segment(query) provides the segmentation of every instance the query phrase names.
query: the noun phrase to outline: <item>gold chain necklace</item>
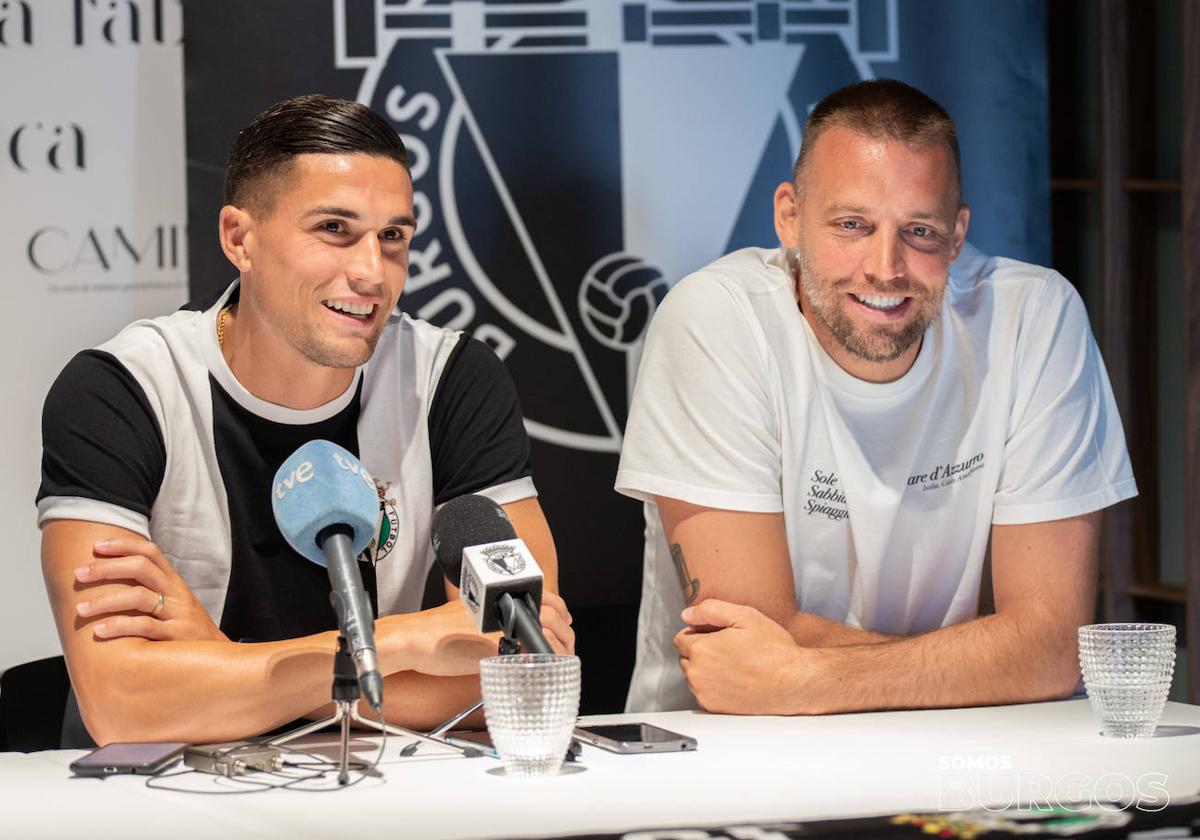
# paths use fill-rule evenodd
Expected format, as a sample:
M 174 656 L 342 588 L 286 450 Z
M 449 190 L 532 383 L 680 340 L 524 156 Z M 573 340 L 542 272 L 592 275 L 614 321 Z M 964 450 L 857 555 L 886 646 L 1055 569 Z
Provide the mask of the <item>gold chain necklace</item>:
M 216 328 L 219 348 L 223 350 L 224 342 L 224 334 L 226 318 L 230 307 L 227 305 L 220 310 L 217 320 Z

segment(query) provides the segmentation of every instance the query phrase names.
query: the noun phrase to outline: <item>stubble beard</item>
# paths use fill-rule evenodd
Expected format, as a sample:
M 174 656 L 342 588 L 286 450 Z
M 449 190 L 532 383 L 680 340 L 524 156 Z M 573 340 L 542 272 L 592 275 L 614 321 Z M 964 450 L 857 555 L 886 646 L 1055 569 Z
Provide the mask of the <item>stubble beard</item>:
M 852 355 L 868 362 L 890 362 L 900 357 L 919 340 L 938 317 L 943 291 L 941 287 L 931 292 L 903 281 L 873 288 L 874 293 L 882 295 L 902 295 L 910 297 L 917 308 L 914 318 L 896 328 L 882 323 L 859 328 L 845 311 L 851 304 L 846 299 L 852 280 L 848 278 L 831 278 L 817 275 L 802 247 L 797 254 L 797 281 L 809 311 L 829 332 L 843 349 Z
M 298 352 L 314 363 L 326 367 L 340 369 L 356 368 L 367 362 L 373 354 L 381 334 L 385 322 L 381 322 L 378 328 L 361 343 L 356 342 L 350 346 L 327 340 L 313 329 L 301 336 L 296 336 L 292 343 Z
M 362 339 L 350 341 L 332 339 L 323 334 L 320 325 L 311 321 L 299 325 L 289 324 L 283 335 L 286 342 L 306 359 L 320 366 L 337 369 L 353 369 L 365 364 L 373 354 L 387 321 L 382 317 L 370 334 Z

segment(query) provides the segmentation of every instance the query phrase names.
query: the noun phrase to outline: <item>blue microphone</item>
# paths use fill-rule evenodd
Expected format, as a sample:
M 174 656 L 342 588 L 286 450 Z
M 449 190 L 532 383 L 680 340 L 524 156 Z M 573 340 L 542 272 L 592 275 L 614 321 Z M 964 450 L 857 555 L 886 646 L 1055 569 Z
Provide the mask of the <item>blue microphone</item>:
M 356 559 L 378 533 L 380 508 L 373 478 L 354 455 L 342 447 L 324 440 L 313 440 L 299 447 L 276 472 L 272 488 L 272 506 L 278 527 L 290 546 L 305 558 L 328 569 L 332 587 L 330 599 L 337 615 L 341 632 L 346 639 L 356 668 L 360 690 L 371 706 L 378 712 L 382 705 L 383 682 L 378 668 L 373 629 L 374 619 Z

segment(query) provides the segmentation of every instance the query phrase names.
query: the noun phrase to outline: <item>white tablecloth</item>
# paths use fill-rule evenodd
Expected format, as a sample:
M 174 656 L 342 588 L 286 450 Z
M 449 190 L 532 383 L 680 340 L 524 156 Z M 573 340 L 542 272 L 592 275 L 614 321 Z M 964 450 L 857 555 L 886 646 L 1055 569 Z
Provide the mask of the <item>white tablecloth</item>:
M 93 838 L 388 837 L 442 838 L 558 835 L 675 825 L 679 826 L 925 811 L 1067 794 L 1074 798 L 1119 794 L 1178 799 L 1200 791 L 1200 707 L 1169 703 L 1155 738 L 1126 741 L 1103 739 L 1085 699 L 1004 707 L 792 718 L 719 716 L 688 712 L 584 719 L 594 721 L 645 720 L 698 738 L 700 748 L 694 753 L 616 755 L 585 746 L 580 771 L 542 780 L 512 779 L 487 772 L 499 765 L 489 758 L 398 758 L 392 738 L 380 777 L 337 792 L 274 791 L 244 795 L 212 796 L 149 790 L 143 777 L 71 778 L 66 766 L 82 752 L 0 753 L 0 836 Z M 356 754 L 369 759 L 377 742 L 371 736 L 355 735 Z M 188 785 L 217 790 L 213 777 L 192 775 Z

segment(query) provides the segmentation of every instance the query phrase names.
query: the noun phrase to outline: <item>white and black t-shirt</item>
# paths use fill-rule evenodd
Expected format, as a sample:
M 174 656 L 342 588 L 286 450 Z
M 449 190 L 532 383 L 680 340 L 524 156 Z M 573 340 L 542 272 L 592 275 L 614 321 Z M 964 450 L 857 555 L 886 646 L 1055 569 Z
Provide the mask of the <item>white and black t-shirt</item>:
M 215 317 L 237 293 L 236 282 L 213 305 L 131 324 L 108 343 L 75 356 L 52 387 L 44 407 L 42 484 L 37 497 L 39 526 L 51 519 L 79 519 L 132 529 L 157 544 L 229 639 L 268 642 L 336 628 L 326 571 L 292 551 L 275 524 L 269 496 L 276 468 L 300 445 L 314 439 L 328 439 L 356 454 L 376 479 L 381 501 L 381 532 L 360 566 L 378 615 L 418 610 L 433 557 L 428 539 L 435 506 L 464 493 L 481 493 L 502 504 L 536 495 L 529 464 L 529 447 L 515 390 L 503 364 L 484 343 L 397 313 L 387 323 L 375 352 L 342 395 L 311 411 L 289 409 L 257 399 L 234 378 L 216 342 Z
M 895 382 L 874 385 L 847 374 L 823 350 L 797 305 L 785 252 L 749 248 L 726 256 L 680 282 L 667 296 L 651 324 L 631 406 L 615 488 L 646 502 L 647 535 L 636 666 L 627 708 L 632 711 L 695 707 L 672 646 L 684 600 L 652 497 L 669 497 L 712 508 L 784 514 L 798 610 L 888 634 L 912 634 L 964 621 L 977 615 L 981 573 L 992 525 L 1057 520 L 1104 508 L 1137 493 L 1111 388 L 1082 303 L 1070 284 L 1053 271 L 1012 260 L 986 257 L 968 245 L 953 266 L 938 319 L 926 334 L 913 368 Z

